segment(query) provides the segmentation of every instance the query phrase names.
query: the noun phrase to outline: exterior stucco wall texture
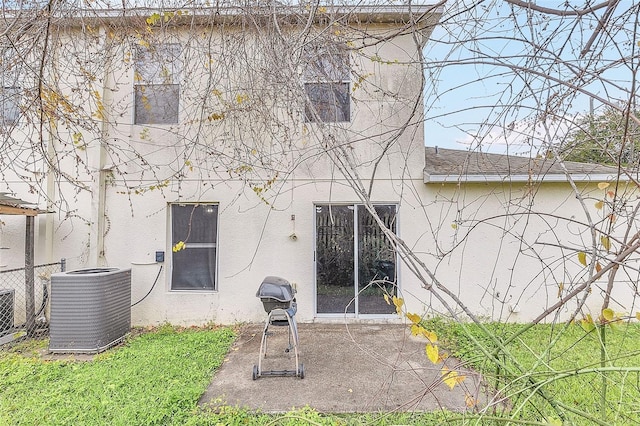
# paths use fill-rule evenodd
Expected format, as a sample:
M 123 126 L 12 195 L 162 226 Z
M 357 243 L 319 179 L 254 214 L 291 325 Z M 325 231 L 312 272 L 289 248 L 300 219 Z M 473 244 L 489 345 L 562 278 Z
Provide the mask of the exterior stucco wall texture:
M 440 283 L 453 292 L 479 317 L 492 320 L 529 321 L 558 300 L 559 283 L 566 283 L 565 293 L 571 282 L 579 283 L 585 268 L 577 262 L 576 253 L 559 250 L 557 244 L 579 247 L 585 244 L 584 236 L 565 220 L 552 220 L 546 214 L 555 215 L 560 211 L 574 212 L 574 220 L 580 220 L 581 207 L 568 186 L 563 184 L 542 185 L 531 205 L 534 215 L 518 217 L 513 206 L 506 208 L 505 197 L 515 202 L 526 190 L 526 186 L 470 185 L 463 189 L 450 185 L 436 187 L 411 181 L 419 191 L 422 200 L 396 199 L 402 185 L 378 183 L 379 202 L 398 203 L 398 234 L 435 274 Z M 140 197 L 150 208 L 139 214 L 126 209 L 110 207 L 107 212 L 111 223 L 109 232 L 114 237 L 106 238 L 105 254 L 108 264 L 132 268 L 133 301 L 138 301 L 151 289 L 161 265 L 155 262 L 155 250 L 165 251 L 167 258 L 153 290 L 145 300 L 133 308 L 133 319 L 136 324 L 176 323 L 199 324 L 210 322 L 227 323 L 263 320 L 265 313 L 255 293 L 262 279 L 268 275 L 282 276 L 294 284 L 298 291 L 298 320 L 304 322 L 320 320 L 314 312 L 315 289 L 314 238 L 314 205 L 319 202 L 340 204 L 357 202 L 352 191 L 338 182 L 314 182 L 312 192 L 304 185 L 292 190 L 291 198 L 272 209 L 249 197 L 238 203 L 229 187 L 205 200 L 219 203 L 218 292 L 169 291 L 171 248 L 167 238 L 168 212 L 166 200 L 158 194 L 146 194 Z M 451 315 L 423 286 L 405 265 L 401 265 L 398 275 L 401 293 L 410 312 Z M 621 312 L 632 309 L 623 302 L 631 299 L 633 284 L 622 280 L 616 283 L 614 309 Z M 602 279 L 594 287 L 585 308 L 597 314 L 602 299 L 599 294 L 606 284 Z M 451 201 L 462 194 L 466 200 L 477 199 L 483 208 L 468 204 L 469 214 L 451 208 Z M 567 319 L 577 306 L 572 302 L 559 312 L 560 318 Z M 597 191 L 597 185 L 584 186 L 584 191 Z M 537 246 L 528 248 L 523 242 L 536 242 Z M 455 312 L 461 313 L 460 308 L 449 302 Z M 288 237 L 295 231 L 296 241 Z M 547 320 L 557 319 L 554 313 Z
M 597 200 L 602 199 L 604 192 L 594 182 L 578 184 L 578 191 L 585 201 L 584 207 L 568 183 L 524 184 L 428 184 L 422 198 L 427 206 L 425 216 L 419 220 L 423 223 L 403 224 L 403 229 L 423 230 L 418 246 L 425 250 L 424 257 L 440 282 L 459 297 L 480 319 L 524 322 L 536 319 L 548 308 L 559 302 L 588 278 L 589 265 L 592 259 L 592 241 L 585 206 L 593 223 L 607 223 L 608 212 L 595 206 Z M 589 313 L 595 318 L 599 315 L 608 279 L 606 275 L 593 283 L 590 291 L 582 293 L 561 308 L 544 317 L 544 321 L 564 320 Z M 617 273 L 610 307 L 617 312 L 631 312 L 634 308 L 631 304 L 637 291 L 637 277 Z M 622 241 L 627 223 L 621 219 L 611 233 L 612 250 L 620 249 L 616 242 Z M 435 313 L 448 313 L 433 297 L 426 297 L 429 303 L 424 310 L 434 309 Z M 580 251 L 586 252 L 587 266 L 581 264 L 577 256 Z M 596 234 L 596 249 L 601 252 L 600 234 Z M 638 265 L 637 255 L 632 255 L 630 266 Z M 583 307 L 577 310 L 585 294 L 589 294 Z

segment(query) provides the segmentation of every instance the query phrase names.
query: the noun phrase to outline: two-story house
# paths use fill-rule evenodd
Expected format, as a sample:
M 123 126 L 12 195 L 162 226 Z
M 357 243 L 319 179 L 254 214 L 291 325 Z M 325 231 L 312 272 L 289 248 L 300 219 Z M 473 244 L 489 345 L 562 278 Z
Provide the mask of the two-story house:
M 335 7 L 285 6 L 277 4 L 230 4 L 179 9 L 126 9 L 54 11 L 47 19 L 49 35 L 40 80 L 23 78 L 23 85 L 38 90 L 41 116 L 15 118 L 15 107 L 5 109 L 12 140 L 36 134 L 47 147 L 42 156 L 49 181 L 39 188 L 54 214 L 38 220 L 39 232 L 49 251 L 38 256 L 65 257 L 69 268 L 107 265 L 133 268 L 134 323 L 181 322 L 187 323 L 249 321 L 265 316 L 255 293 L 264 275 L 280 275 L 296 285 L 300 320 L 328 317 L 395 317 L 395 307 L 386 303 L 383 292 L 395 295 L 398 288 L 415 286 L 365 204 L 373 207 L 390 232 L 416 236 L 407 198 L 422 181 L 424 162 L 424 132 L 422 120 L 422 50 L 441 13 L 441 7 L 426 5 L 370 5 Z M 16 174 L 7 183 L 14 190 L 24 184 Z M 387 281 L 385 285 L 367 287 L 372 279 Z M 37 64 L 40 57 L 24 58 Z
M 423 49 L 442 12 L 441 6 L 388 3 L 339 7 L 229 2 L 163 9 L 137 8 L 40 10 L 32 27 L 7 27 L 4 69 L 24 73 L 3 92 L 11 95 L 3 106 L 3 142 L 14 159 L 3 168 L 6 189 L 25 199 L 30 190 L 55 213 L 38 217 L 38 259 L 45 262 L 65 257 L 69 269 L 107 265 L 132 269 L 133 322 L 137 324 L 262 321 L 265 314 L 255 292 L 266 275 L 282 276 L 297 288 L 298 321 L 344 319 L 396 320 L 393 296 L 402 297 L 409 311 L 433 314 L 462 312 L 460 301 L 474 313 L 497 319 L 528 319 L 555 300 L 560 279 L 547 279 L 559 265 L 535 256 L 539 251 L 521 244 L 530 228 L 517 219 L 526 210 L 555 211 L 557 200 L 571 198 L 572 190 L 563 171 L 549 168 L 543 160 L 519 161 L 517 174 L 506 157 L 470 157 L 463 152 L 427 150 L 425 170 L 425 124 L 423 120 Z M 568 171 L 589 191 L 612 174 L 605 168 L 582 170 L 571 164 Z M 552 233 L 575 235 L 572 228 L 554 229 L 554 222 L 537 216 L 539 242 Z M 540 182 L 546 185 L 535 203 L 526 201 Z M 25 49 L 25 33 L 39 49 Z M 23 12 L 14 18 L 21 24 L 29 18 Z M 554 256 L 551 240 L 544 255 Z M 470 171 L 469 159 L 480 165 Z M 513 273 L 521 265 L 526 273 Z

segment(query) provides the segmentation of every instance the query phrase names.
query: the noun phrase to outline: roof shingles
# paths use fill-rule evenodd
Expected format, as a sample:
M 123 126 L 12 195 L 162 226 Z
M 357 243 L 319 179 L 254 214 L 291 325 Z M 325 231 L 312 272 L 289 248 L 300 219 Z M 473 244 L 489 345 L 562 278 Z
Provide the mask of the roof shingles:
M 617 176 L 617 169 L 613 167 L 588 163 L 564 162 L 564 169 L 556 158 L 532 158 L 480 152 L 426 147 L 425 156 L 424 183 L 494 182 L 542 182 L 568 182 L 567 172 L 574 181 L 599 181 L 611 179 Z

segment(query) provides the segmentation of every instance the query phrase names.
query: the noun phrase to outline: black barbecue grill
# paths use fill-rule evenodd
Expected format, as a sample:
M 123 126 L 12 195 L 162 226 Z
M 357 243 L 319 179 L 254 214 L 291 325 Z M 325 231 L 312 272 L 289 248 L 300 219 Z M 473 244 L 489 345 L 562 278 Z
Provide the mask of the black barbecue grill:
M 295 291 L 289 282 L 283 278 L 270 276 L 264 279 L 259 288 L 256 294 L 262 301 L 265 312 L 270 313 L 274 309 L 293 309 L 291 316 L 295 315 L 296 306 L 295 297 Z
M 261 344 L 258 364 L 253 366 L 253 379 L 255 380 L 260 377 L 265 376 L 294 376 L 304 378 L 304 368 L 303 364 L 299 362 L 297 325 L 295 320 L 295 316 L 297 309 L 297 304 L 295 300 L 295 290 L 288 281 L 282 278 L 273 276 L 269 276 L 264 279 L 255 295 L 261 300 L 265 311 L 268 315 L 263 332 Z M 267 343 L 268 337 L 273 333 L 268 330 L 272 326 L 286 326 L 288 329 L 288 346 L 284 351 L 288 353 L 293 352 L 295 356 L 295 370 L 270 370 L 264 371 L 262 368 L 262 361 L 267 355 Z

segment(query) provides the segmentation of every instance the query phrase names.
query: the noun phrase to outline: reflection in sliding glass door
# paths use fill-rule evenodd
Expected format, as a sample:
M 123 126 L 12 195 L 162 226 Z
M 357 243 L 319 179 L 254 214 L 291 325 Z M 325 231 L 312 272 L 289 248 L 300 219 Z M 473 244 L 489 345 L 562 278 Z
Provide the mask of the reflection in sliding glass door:
M 362 205 L 316 205 L 316 310 L 318 314 L 393 314 L 396 308 L 385 301 L 384 295 L 391 296 L 396 295 L 396 254 L 376 220 Z M 385 227 L 395 234 L 396 231 L 396 205 L 377 205 L 374 209 Z

